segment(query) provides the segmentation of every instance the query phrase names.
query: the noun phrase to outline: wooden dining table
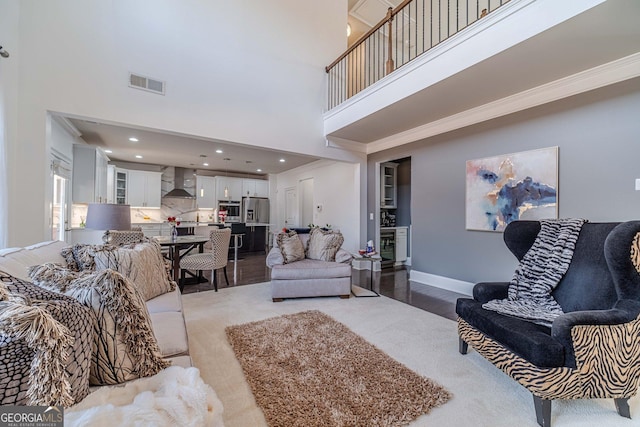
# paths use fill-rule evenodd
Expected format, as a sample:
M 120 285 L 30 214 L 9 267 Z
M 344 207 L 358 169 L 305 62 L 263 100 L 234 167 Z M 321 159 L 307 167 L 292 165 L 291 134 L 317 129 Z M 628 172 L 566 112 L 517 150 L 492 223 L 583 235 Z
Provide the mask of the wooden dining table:
M 186 255 L 197 247 L 200 253 L 203 253 L 204 245 L 209 240 L 209 236 L 191 235 L 184 235 L 173 238 L 172 236 L 154 236 L 154 239 L 163 247 L 169 247 L 169 258 L 172 264 L 172 268 L 173 280 L 178 284 L 180 277 L 180 258 Z

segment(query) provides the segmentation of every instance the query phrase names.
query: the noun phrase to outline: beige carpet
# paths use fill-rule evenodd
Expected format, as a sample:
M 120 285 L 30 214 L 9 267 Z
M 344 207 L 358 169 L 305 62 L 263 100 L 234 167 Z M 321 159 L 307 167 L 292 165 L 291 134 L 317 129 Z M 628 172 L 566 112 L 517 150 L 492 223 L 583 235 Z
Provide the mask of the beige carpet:
M 375 426 L 404 426 L 414 419 L 449 400 L 450 394 L 443 388 L 427 378 L 421 377 L 370 344 L 339 322 L 316 309 L 226 328 L 227 336 L 238 358 L 258 404 L 262 409 L 269 425 L 275 427 L 303 426 L 307 427 L 336 426 L 370 427 Z
M 195 365 L 200 369 L 203 379 L 213 387 L 224 406 L 223 416 L 226 427 L 258 427 L 267 425 L 263 414 L 255 400 L 237 359 L 225 335 L 225 327 L 308 310 L 319 310 L 332 317 L 381 350 L 416 373 L 432 379 L 451 392 L 453 396 L 447 403 L 416 419 L 409 426 L 451 427 L 472 426 L 510 427 L 537 427 L 532 397 L 527 391 L 472 350 L 465 356 L 459 354 L 455 322 L 387 298 L 321 298 L 286 300 L 280 303 L 271 302 L 269 283 L 220 289 L 217 293 L 212 291 L 183 295 L 183 301 L 189 336 L 190 351 Z M 554 401 L 552 411 L 552 427 L 623 427 L 640 426 L 640 397 L 636 396 L 629 401 L 633 420 L 618 417 L 612 400 Z

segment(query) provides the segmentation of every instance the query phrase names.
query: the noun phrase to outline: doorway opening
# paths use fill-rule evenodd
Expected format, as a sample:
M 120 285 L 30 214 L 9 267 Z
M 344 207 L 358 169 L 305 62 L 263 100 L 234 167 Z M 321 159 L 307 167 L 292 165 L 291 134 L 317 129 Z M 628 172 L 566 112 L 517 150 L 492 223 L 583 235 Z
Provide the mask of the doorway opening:
M 377 227 L 376 234 L 379 251 L 382 258 L 381 267 L 403 267 L 411 264 L 411 223 L 412 219 L 411 206 L 411 168 L 411 157 L 395 159 L 379 163 L 379 203 L 377 207 Z

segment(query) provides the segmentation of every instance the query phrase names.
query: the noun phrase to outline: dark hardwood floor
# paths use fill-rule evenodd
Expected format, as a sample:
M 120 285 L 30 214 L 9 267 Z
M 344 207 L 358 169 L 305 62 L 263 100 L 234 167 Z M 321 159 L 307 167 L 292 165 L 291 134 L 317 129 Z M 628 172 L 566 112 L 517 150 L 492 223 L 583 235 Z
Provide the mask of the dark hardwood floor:
M 457 293 L 414 282 L 409 282 L 409 271 L 404 268 L 397 269 L 389 268 L 373 273 L 373 289 L 383 295 L 450 319 L 455 320 L 455 303 L 457 298 L 466 296 Z M 237 277 L 235 284 L 233 278 L 233 262 L 228 262 L 227 271 L 230 286 L 238 286 L 265 282 L 270 280 L 270 269 L 265 265 L 266 254 L 244 254 L 238 262 Z M 371 270 L 353 270 L 352 271 L 352 284 L 369 289 L 371 277 Z M 204 277 L 209 280 L 205 283 L 184 286 L 183 294 L 213 290 L 213 285 L 210 280 L 211 272 L 205 272 Z M 226 286 L 224 276 L 220 270 L 218 276 L 218 289 Z

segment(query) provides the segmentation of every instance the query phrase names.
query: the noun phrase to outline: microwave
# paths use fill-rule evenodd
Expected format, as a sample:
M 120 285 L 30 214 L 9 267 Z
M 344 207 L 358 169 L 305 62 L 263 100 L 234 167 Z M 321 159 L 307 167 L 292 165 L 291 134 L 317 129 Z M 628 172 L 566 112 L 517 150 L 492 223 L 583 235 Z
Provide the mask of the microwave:
M 218 208 L 218 212 L 222 211 L 226 211 L 226 222 L 240 222 L 241 218 L 241 205 L 240 201 L 219 201 Z

